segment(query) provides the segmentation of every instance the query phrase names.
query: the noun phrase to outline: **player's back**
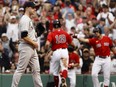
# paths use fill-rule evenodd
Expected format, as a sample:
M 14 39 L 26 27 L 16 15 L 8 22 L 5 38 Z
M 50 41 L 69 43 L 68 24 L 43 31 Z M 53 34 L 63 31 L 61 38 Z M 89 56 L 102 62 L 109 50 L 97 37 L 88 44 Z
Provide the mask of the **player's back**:
M 48 38 L 52 44 L 52 49 L 55 50 L 59 48 L 67 48 L 67 45 L 71 43 L 72 40 L 70 35 L 68 33 L 61 29 L 57 29 L 59 30 L 54 30 L 49 36 L 48 34 Z

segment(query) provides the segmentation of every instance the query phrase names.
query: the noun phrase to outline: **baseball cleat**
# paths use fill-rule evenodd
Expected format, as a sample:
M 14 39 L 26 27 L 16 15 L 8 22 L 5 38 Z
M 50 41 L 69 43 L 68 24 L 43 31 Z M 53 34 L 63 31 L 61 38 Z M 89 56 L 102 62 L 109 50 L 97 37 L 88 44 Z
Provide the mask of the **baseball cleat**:
M 61 79 L 61 83 L 60 87 L 67 87 L 66 80 L 63 76 Z

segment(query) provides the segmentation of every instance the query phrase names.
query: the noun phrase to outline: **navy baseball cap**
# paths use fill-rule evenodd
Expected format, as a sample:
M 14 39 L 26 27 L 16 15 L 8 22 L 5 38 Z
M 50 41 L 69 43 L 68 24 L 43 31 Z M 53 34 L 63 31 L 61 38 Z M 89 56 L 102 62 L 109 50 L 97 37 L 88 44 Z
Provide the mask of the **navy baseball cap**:
M 34 8 L 35 6 L 36 5 L 32 2 L 30 1 L 26 1 L 28 2 L 25 2 L 24 6 L 23 6 L 25 10 L 26 7 L 30 7 Z

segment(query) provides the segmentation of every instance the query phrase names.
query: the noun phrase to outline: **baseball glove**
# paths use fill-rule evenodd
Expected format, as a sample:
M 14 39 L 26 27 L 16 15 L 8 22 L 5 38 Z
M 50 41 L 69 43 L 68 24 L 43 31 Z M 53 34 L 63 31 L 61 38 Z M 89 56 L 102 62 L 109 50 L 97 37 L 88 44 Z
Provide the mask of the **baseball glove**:
M 42 35 L 40 34 L 43 34 L 45 30 L 45 29 L 42 24 L 43 23 L 38 23 L 36 27 L 37 37 L 38 35 L 38 37 Z
M 73 69 L 74 67 L 74 65 L 73 67 L 74 63 L 70 63 L 68 66 L 68 69 Z

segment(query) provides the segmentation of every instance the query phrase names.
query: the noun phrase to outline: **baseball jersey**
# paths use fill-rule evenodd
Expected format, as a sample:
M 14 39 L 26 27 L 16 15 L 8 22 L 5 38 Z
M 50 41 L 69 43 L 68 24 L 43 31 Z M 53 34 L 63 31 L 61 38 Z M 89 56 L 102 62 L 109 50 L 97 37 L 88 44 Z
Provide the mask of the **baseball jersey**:
M 109 56 L 110 54 L 110 47 L 114 46 L 113 45 L 112 40 L 107 36 L 103 36 L 102 39 L 98 40 L 100 39 L 95 38 L 89 39 L 89 44 L 93 46 L 96 56 Z
M 19 32 L 20 30 L 19 34 L 23 31 L 27 31 L 28 33 L 28 37 L 33 40 L 36 41 L 37 40 L 35 36 L 36 36 L 36 35 L 33 23 L 31 19 L 26 15 L 23 15 L 21 19 L 20 18 L 19 27 Z M 25 43 L 23 40 L 21 41 L 24 43 Z
M 62 29 L 60 29 L 56 30 L 58 29 L 55 30 L 52 32 L 48 34 L 47 39 L 50 43 L 51 41 L 52 47 L 52 49 L 53 51 L 60 48 L 67 48 L 68 47 L 68 43 L 69 45 L 72 41 L 72 39 L 70 35 Z
M 72 52 L 73 53 L 69 53 L 69 64 L 73 63 L 76 64 L 74 63 L 79 63 L 79 57 L 76 53 Z

